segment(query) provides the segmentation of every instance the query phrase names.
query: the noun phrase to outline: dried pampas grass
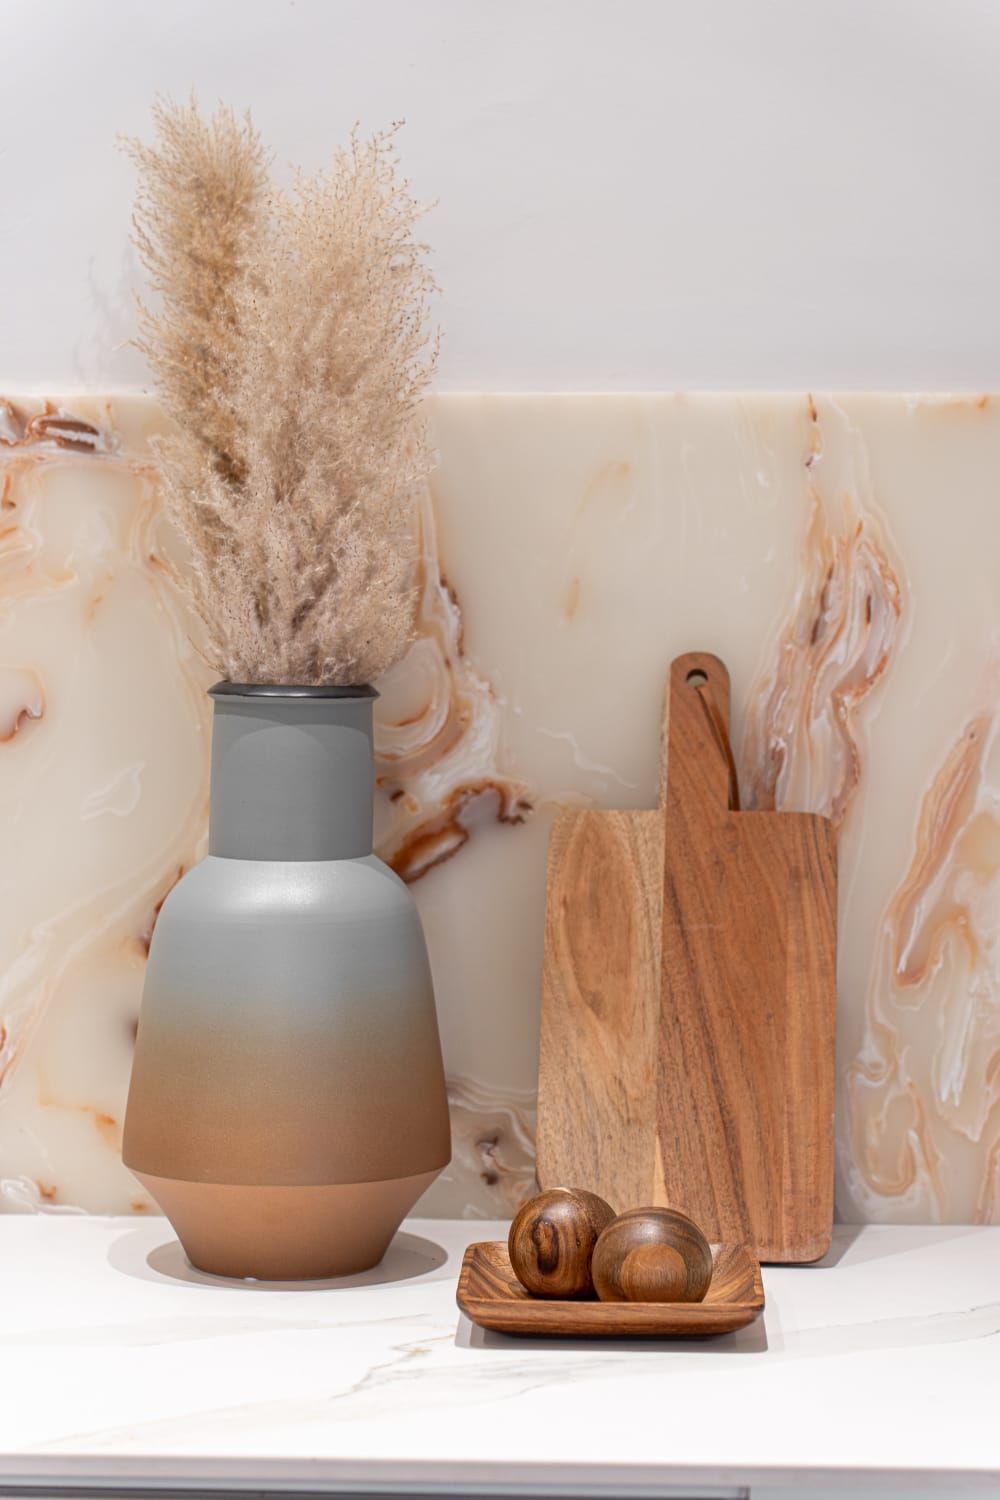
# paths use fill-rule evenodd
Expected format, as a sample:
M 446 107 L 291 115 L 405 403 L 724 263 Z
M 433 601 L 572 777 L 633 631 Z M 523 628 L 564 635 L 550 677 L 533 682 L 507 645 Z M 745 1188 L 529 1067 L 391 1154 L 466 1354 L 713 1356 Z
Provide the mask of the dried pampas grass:
M 433 370 L 436 348 L 427 338 L 426 307 L 434 282 L 414 230 L 421 211 L 398 176 L 392 132 L 350 142 L 326 176 L 299 176 L 287 194 L 271 188 L 262 144 L 250 121 L 222 109 L 206 122 L 195 107 L 163 103 L 154 110 L 155 144 L 127 143 L 140 175 L 135 241 L 160 299 L 159 311 L 144 310 L 141 344 L 178 433 L 158 443 L 167 505 L 191 552 L 190 596 L 205 625 L 208 655 L 230 681 L 354 685 L 371 681 L 399 659 L 412 632 L 415 501 L 432 463 L 418 407 Z

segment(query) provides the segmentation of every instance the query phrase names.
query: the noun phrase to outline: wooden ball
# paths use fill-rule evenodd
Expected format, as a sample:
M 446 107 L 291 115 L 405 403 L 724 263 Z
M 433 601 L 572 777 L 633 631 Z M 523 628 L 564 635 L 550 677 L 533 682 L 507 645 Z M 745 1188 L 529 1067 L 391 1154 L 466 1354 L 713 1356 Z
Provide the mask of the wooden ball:
M 592 1259 L 592 1277 L 598 1297 L 606 1301 L 659 1302 L 697 1302 L 703 1299 L 711 1282 L 713 1265 L 710 1244 L 695 1222 L 675 1209 L 652 1207 L 634 1209 L 620 1215 L 600 1235 Z
M 591 1258 L 600 1234 L 614 1219 L 614 1210 L 599 1196 L 583 1189 L 555 1188 L 543 1192 L 524 1204 L 512 1222 L 508 1239 L 509 1259 L 516 1276 L 529 1293 L 541 1297 L 567 1299 L 594 1296 L 591 1274 Z

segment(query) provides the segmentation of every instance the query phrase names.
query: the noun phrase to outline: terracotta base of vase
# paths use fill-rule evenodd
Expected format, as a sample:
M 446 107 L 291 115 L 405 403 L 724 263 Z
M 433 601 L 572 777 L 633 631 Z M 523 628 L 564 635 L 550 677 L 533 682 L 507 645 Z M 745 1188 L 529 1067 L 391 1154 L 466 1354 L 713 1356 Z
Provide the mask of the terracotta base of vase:
M 203 1272 L 232 1278 L 270 1280 L 326 1279 L 360 1272 L 379 1264 L 405 1214 L 438 1175 L 438 1170 L 398 1179 L 368 1183 L 313 1186 L 265 1186 L 206 1184 L 145 1174 L 132 1171 L 155 1200 L 172 1225 L 192 1265 Z

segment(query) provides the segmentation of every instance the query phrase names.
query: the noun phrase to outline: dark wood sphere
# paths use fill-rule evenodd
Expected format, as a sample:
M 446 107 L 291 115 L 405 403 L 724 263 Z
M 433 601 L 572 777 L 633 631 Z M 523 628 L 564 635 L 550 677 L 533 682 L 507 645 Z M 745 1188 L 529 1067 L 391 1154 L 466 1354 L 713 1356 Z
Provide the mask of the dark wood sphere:
M 523 1204 L 512 1222 L 508 1239 L 509 1259 L 515 1275 L 528 1292 L 539 1297 L 567 1299 L 594 1296 L 590 1261 L 600 1234 L 614 1219 L 614 1211 L 606 1201 L 585 1189 L 555 1188 L 543 1192 Z
M 704 1299 L 712 1278 L 713 1261 L 709 1243 L 697 1224 L 681 1212 L 664 1207 L 636 1208 L 617 1217 L 600 1235 L 592 1258 L 592 1276 L 598 1297 L 606 1301 L 661 1302 L 698 1302 Z

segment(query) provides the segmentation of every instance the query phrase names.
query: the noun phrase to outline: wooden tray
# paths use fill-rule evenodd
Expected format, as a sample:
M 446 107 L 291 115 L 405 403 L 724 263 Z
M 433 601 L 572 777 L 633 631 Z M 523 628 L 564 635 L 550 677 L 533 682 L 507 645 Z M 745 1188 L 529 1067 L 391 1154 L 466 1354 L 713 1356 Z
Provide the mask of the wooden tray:
M 752 1252 L 744 1246 L 713 1245 L 714 1269 L 710 1287 L 702 1303 L 610 1303 L 532 1298 L 517 1280 L 511 1268 L 505 1242 L 481 1242 L 470 1245 L 466 1251 L 457 1287 L 457 1302 L 462 1311 L 477 1325 L 509 1334 L 585 1337 L 645 1337 L 682 1338 L 716 1336 L 744 1327 L 758 1317 L 765 1304 L 759 1265 Z

